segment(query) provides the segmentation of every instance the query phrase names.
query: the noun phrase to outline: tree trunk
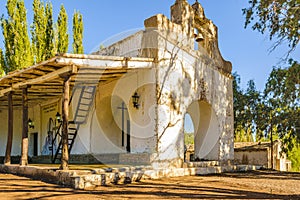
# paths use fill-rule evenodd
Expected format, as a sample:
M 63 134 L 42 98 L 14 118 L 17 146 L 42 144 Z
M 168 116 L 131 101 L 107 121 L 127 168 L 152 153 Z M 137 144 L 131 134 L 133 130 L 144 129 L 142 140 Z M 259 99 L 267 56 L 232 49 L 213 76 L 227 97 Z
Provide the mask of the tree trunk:
M 274 169 L 274 161 L 273 158 L 274 160 L 274 156 L 273 153 L 274 155 L 273 148 L 273 133 L 272 128 L 273 130 L 272 121 L 271 123 L 271 128 L 270 126 L 271 132 L 270 130 L 270 135 L 271 145 L 270 143 L 271 147 L 271 169 Z
M 62 149 L 61 164 L 60 169 L 64 170 L 68 170 L 69 155 L 68 144 L 68 129 L 69 111 L 69 101 L 70 83 L 70 77 L 68 76 L 69 77 L 65 77 L 64 81 L 63 90 L 62 112 L 62 121 L 63 119 L 62 126 Z
M 11 163 L 11 151 L 12 147 L 13 133 L 13 107 L 12 92 L 9 92 L 8 95 L 8 133 L 6 149 L 4 164 L 6 165 L 10 165 Z
M 28 163 L 28 100 L 27 91 L 27 87 L 22 89 L 22 97 L 23 115 L 23 122 L 22 137 L 22 141 L 21 158 L 20 165 L 22 166 L 26 166 Z

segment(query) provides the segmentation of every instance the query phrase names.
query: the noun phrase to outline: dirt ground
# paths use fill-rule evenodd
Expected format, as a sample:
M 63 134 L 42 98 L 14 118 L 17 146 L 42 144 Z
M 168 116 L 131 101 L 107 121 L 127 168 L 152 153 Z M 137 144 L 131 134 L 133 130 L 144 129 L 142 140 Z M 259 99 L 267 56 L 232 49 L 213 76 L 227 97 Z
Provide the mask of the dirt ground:
M 258 171 L 246 173 L 228 173 L 220 175 L 208 176 L 200 176 L 182 177 L 157 180 L 149 180 L 127 185 L 115 185 L 97 188 L 94 190 L 86 191 L 74 190 L 69 188 L 65 188 L 52 184 L 8 174 L 0 174 L 0 199 L 87 199 L 153 199 L 300 199 L 300 173 L 281 173 L 273 171 Z

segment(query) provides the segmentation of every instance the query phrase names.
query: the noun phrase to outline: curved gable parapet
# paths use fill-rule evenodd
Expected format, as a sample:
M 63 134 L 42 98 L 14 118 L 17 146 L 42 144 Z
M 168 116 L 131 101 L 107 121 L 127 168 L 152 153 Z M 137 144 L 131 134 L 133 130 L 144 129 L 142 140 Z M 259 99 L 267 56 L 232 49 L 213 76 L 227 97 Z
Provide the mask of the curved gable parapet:
M 231 62 L 224 60 L 220 52 L 218 42 L 218 29 L 216 25 L 212 22 L 212 20 L 206 18 L 203 8 L 199 2 L 197 2 L 191 7 L 193 7 L 194 13 L 194 28 L 197 32 L 202 37 L 200 41 L 199 40 L 198 45 L 204 48 L 207 52 L 210 57 L 216 61 L 220 70 L 227 73 L 231 73 L 232 69 L 232 65 Z
M 161 14 L 156 15 L 146 19 L 144 23 L 148 36 L 151 35 L 152 39 L 151 38 L 152 53 L 145 54 L 144 56 L 159 57 L 155 48 L 161 48 L 161 45 L 158 45 L 158 39 L 154 39 L 159 35 L 164 37 L 163 38 L 184 50 L 188 52 L 192 52 L 200 57 L 204 54 L 211 59 L 212 59 L 215 64 L 217 69 L 222 73 L 231 74 L 232 68 L 231 62 L 225 60 L 220 53 L 218 41 L 218 28 L 210 19 L 206 18 L 203 7 L 197 2 L 191 6 L 186 0 L 177 0 L 174 5 L 171 6 L 171 19 L 169 19 L 165 16 Z M 160 34 L 150 34 L 148 33 L 154 30 Z M 149 40 L 148 43 L 142 46 L 149 46 Z M 143 38 L 147 38 L 145 34 Z M 153 44 L 156 40 L 157 44 Z

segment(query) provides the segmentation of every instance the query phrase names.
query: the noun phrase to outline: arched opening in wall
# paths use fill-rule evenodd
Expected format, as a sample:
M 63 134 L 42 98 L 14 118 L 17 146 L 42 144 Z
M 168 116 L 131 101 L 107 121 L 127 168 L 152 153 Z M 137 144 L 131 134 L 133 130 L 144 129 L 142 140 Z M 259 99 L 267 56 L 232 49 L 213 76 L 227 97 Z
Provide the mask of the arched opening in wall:
M 198 161 L 217 160 L 219 159 L 219 149 L 220 145 L 219 141 L 220 135 L 219 123 L 217 119 L 216 113 L 210 104 L 204 101 L 195 101 L 190 104 L 187 110 L 188 115 L 189 114 L 194 127 L 194 161 Z
M 195 131 L 193 122 L 191 117 L 189 113 L 186 113 L 184 119 L 184 158 L 185 162 L 189 162 L 194 161 L 194 139 Z
M 113 153 L 119 153 L 130 152 L 130 120 L 127 106 L 123 99 L 118 96 L 114 95 L 112 96 L 102 97 L 99 101 L 96 106 L 96 119 L 95 124 L 92 128 L 93 135 L 92 146 L 92 151 L 102 154 Z

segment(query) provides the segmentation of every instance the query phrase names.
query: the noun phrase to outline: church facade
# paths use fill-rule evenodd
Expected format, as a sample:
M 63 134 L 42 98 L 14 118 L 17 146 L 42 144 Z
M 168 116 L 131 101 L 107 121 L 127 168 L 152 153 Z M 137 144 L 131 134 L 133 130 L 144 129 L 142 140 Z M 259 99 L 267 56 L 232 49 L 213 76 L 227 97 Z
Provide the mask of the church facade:
M 29 156 L 38 156 L 51 155 L 52 162 L 59 162 L 60 156 L 62 128 L 61 117 L 65 91 L 63 87 L 64 77 L 67 72 L 70 78 L 69 113 L 68 128 L 69 146 L 71 157 L 76 155 L 87 162 L 89 156 L 102 163 L 111 162 L 121 163 L 150 164 L 155 168 L 182 167 L 184 160 L 184 119 L 187 112 L 191 117 L 195 131 L 194 141 L 195 149 L 194 157 L 200 160 L 211 160 L 225 162 L 233 160 L 233 103 L 231 63 L 223 59 L 218 47 L 218 35 L 217 28 L 212 21 L 206 18 L 202 6 L 197 2 L 191 6 L 186 0 L 177 0 L 171 8 L 171 20 L 160 14 L 149 18 L 144 21 L 145 29 L 127 37 L 90 55 L 63 54 L 21 71 L 15 72 L 0 79 L 0 118 L 1 122 L 0 137 L 0 156 L 5 155 L 7 133 L 9 128 L 9 106 L 11 101 L 13 110 L 13 138 L 12 155 L 20 155 L 22 135 L 22 114 L 24 110 L 22 91 L 26 88 L 28 95 L 28 123 Z

